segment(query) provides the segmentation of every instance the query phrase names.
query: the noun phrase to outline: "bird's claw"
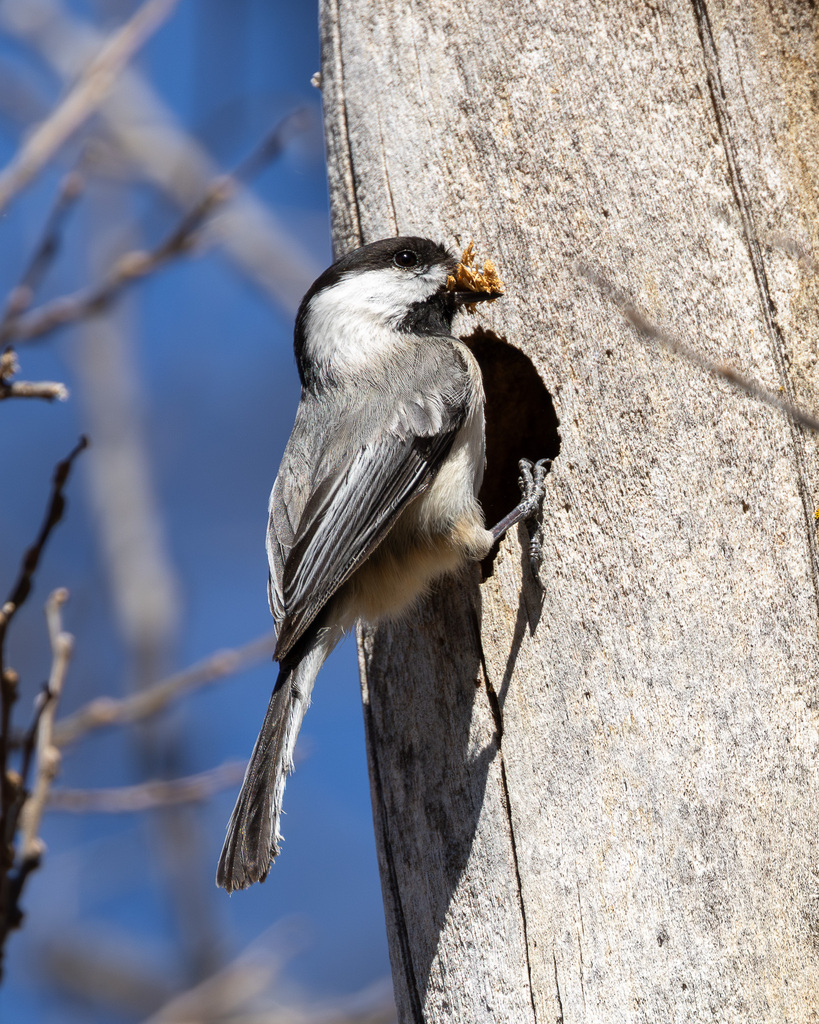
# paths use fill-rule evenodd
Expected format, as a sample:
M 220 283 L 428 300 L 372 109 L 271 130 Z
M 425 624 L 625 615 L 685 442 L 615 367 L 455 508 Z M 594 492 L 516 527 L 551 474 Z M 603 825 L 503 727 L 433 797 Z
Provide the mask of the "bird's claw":
M 522 504 L 528 508 L 523 518 L 529 527 L 530 538 L 529 555 L 532 572 L 535 579 L 539 579 L 539 571 L 542 559 L 542 508 L 545 495 L 545 479 L 552 462 L 552 459 L 542 459 L 533 464 L 529 459 L 521 459 L 519 463 L 520 474 L 519 483 L 523 499 Z

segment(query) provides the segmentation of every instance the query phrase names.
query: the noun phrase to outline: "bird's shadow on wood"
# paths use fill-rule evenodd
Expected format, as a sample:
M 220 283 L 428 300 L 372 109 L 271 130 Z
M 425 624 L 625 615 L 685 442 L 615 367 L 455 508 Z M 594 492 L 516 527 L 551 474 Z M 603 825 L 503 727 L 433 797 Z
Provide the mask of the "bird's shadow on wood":
M 479 626 L 481 573 L 476 565 L 461 576 L 444 580 L 405 622 L 381 625 L 365 639 L 368 685 L 365 719 L 378 851 L 398 1003 L 412 1008 L 412 1019 L 421 1020 L 446 918 L 476 843 L 490 775 L 498 786 L 503 701 L 512 679 L 517 651 L 526 628 L 534 629 L 540 614 L 539 593 L 528 564 L 527 528 L 522 526 L 524 588 L 505 673 L 496 690 L 486 683 Z M 555 457 L 560 446 L 552 401 L 528 358 L 495 337 L 483 334 L 471 339 L 484 374 L 487 397 L 488 472 L 481 496 L 490 523 L 510 510 L 519 501 L 517 459 Z M 481 830 L 479 856 L 486 856 L 485 845 L 503 841 L 491 827 Z
M 498 755 L 498 738 L 484 698 L 480 644 L 475 635 L 475 601 L 479 579 L 477 567 L 472 567 L 471 580 L 449 579 L 419 605 L 412 618 L 398 625 L 384 624 L 374 633 L 368 659 L 369 694 L 364 706 L 377 846 L 398 1006 L 412 1006 L 411 1020 L 421 1021 L 446 916 L 469 859 L 478 828 L 490 768 Z

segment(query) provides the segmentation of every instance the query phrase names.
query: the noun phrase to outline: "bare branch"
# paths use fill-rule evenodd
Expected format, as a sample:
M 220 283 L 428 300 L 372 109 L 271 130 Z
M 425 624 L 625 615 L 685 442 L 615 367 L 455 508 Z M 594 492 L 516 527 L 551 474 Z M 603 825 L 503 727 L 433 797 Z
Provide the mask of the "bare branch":
M 594 284 L 608 297 L 613 300 L 628 323 L 635 328 L 643 338 L 658 343 L 661 347 L 713 375 L 727 381 L 754 399 L 782 412 L 797 424 L 814 433 L 819 433 L 819 418 L 796 407 L 752 380 L 741 375 L 728 364 L 712 360 L 698 352 L 676 336 L 663 331 L 640 312 L 626 293 L 594 269 L 580 264 L 577 269 L 581 275 Z
M 55 399 L 66 400 L 69 394 L 66 386 L 58 382 L 12 382 L 11 377 L 18 372 L 19 368 L 15 352 L 9 348 L 0 354 L 0 400 L 12 397 L 36 397 L 51 400 Z
M 29 875 L 39 867 L 44 847 L 39 835 L 41 821 L 51 784 L 59 768 L 61 755 L 53 743 L 54 720 L 73 648 L 73 637 L 62 631 L 61 607 L 68 598 L 68 591 L 62 588 L 51 593 L 45 607 L 52 652 L 52 666 L 46 691 L 41 696 L 24 754 L 24 772 L 20 777 L 7 769 L 7 732 L 3 738 L 3 813 L 0 819 L 0 834 L 3 840 L 3 858 L 0 879 L 0 962 L 7 935 L 22 924 L 21 896 Z M 36 771 L 34 785 L 31 794 L 26 794 L 24 787 L 31 747 L 36 746 Z M 16 690 L 16 675 L 7 669 L 4 674 L 3 699 L 4 724 L 6 728 L 11 704 L 7 703 L 8 677 L 14 675 L 14 690 Z M 21 850 L 14 872 L 14 837 L 19 820 L 21 828 Z M 75 452 L 59 466 L 68 465 Z M 55 491 L 60 486 L 55 473 Z
M 72 452 L 55 467 L 52 483 L 52 490 L 45 517 L 35 542 L 25 554 L 18 577 L 7 600 L 0 609 L 0 958 L 7 934 L 21 925 L 22 917 L 18 901 L 28 875 L 38 866 L 39 860 L 31 844 L 13 876 L 14 840 L 19 816 L 24 806 L 24 778 L 9 768 L 11 713 L 17 695 L 18 677 L 16 672 L 5 664 L 5 640 L 8 627 L 14 616 L 30 594 L 35 574 L 46 543 L 52 531 L 61 519 L 65 508 L 64 490 L 74 460 L 88 444 L 83 436 Z M 60 598 L 52 596 L 48 606 L 49 626 L 54 654 L 52 681 L 59 693 L 68 656 L 67 641 L 54 639 L 62 634 L 58 627 Z M 43 749 L 43 766 L 48 762 L 52 747 L 50 734 L 48 746 Z M 37 721 L 35 727 L 39 738 L 42 721 Z M 39 711 L 40 719 L 47 709 L 42 707 Z M 61 653 L 61 661 L 57 657 L 58 649 Z
M 11 398 L 38 398 L 50 401 L 57 400 L 64 401 L 68 399 L 69 393 L 65 385 L 59 382 L 51 382 L 47 381 L 35 382 L 20 381 L 10 384 L 0 384 L 0 400 Z
M 13 349 L 8 349 L 0 355 L 0 400 L 15 397 L 27 397 L 42 398 L 48 400 L 58 399 L 64 402 L 70 394 L 64 384 L 57 382 L 13 382 L 9 379 L 20 369 Z
M 3 669 L 3 642 L 10 621 L 28 597 L 33 583 L 33 578 L 46 543 L 52 531 L 62 518 L 65 508 L 64 490 L 74 461 L 88 445 L 88 439 L 83 435 L 69 455 L 56 466 L 52 480 L 52 490 L 44 520 L 34 544 L 26 552 L 17 579 L 7 600 L 0 610 L 0 669 Z
M 249 157 L 242 161 L 231 174 L 219 176 L 207 186 L 201 198 L 183 217 L 166 238 L 150 251 L 133 250 L 122 255 L 117 261 L 107 278 L 98 285 L 56 298 L 25 316 L 15 315 L 6 318 L 0 326 L 0 343 L 13 339 L 27 341 L 41 337 L 59 327 L 79 320 L 107 308 L 125 288 L 155 272 L 171 260 L 187 254 L 199 243 L 202 227 L 213 214 L 236 194 L 237 188 L 282 153 L 293 136 L 306 130 L 312 120 L 307 110 L 298 110 L 282 120 Z
M 46 615 L 52 652 L 52 665 L 47 689 L 43 698 L 45 703 L 39 718 L 37 729 L 37 749 L 35 781 L 30 795 L 23 806 L 20 817 L 22 860 L 40 859 L 43 849 L 43 844 L 39 837 L 39 829 L 51 785 L 59 769 L 61 755 L 53 740 L 54 721 L 73 649 L 74 638 L 62 630 L 61 608 L 68 598 L 68 590 L 61 588 L 53 592 L 46 603 Z
M 242 779 L 247 764 L 243 761 L 229 761 L 217 767 L 198 774 L 171 780 L 151 780 L 136 785 L 96 790 L 68 789 L 53 790 L 50 794 L 48 804 L 50 810 L 77 812 L 112 813 L 139 812 L 159 807 L 206 800 L 215 793 L 234 785 Z
M 173 701 L 188 693 L 235 673 L 246 666 L 271 656 L 275 648 L 275 637 L 270 633 L 239 648 L 219 651 L 181 672 L 175 674 L 153 686 L 122 699 L 98 698 L 56 724 L 54 736 L 56 745 L 62 747 L 74 742 L 88 732 L 105 726 L 127 724 L 155 715 Z
M 54 259 L 59 248 L 61 233 L 66 217 L 84 188 L 84 178 L 76 171 L 72 171 L 64 177 L 59 189 L 56 200 L 47 218 L 40 241 L 18 283 L 9 294 L 0 325 L 0 341 L 5 334 L 6 327 L 9 321 L 19 316 L 30 307 L 36 290 Z
M 10 844 L 16 822 L 11 820 L 11 808 L 18 798 L 18 788 L 8 769 L 8 756 L 10 737 L 11 707 L 16 698 L 17 682 L 16 674 L 5 665 L 5 638 L 9 624 L 30 593 L 34 576 L 46 543 L 52 531 L 61 519 L 65 508 L 64 490 L 74 460 L 87 445 L 87 439 L 83 436 L 74 449 L 55 469 L 52 482 L 52 491 L 44 520 L 36 540 L 25 554 L 18 577 L 9 597 L 0 609 L 0 837 Z M 0 877 L 0 891 L 5 883 L 5 872 Z M 0 917 L 5 901 L 0 897 Z
M 178 0 L 146 0 L 129 21 L 109 38 L 95 58 L 89 63 L 76 83 L 52 114 L 31 134 L 13 160 L 0 174 L 0 213 L 7 206 L 11 199 L 37 175 L 65 142 L 99 107 L 110 93 L 120 73 L 137 51 L 170 14 Z

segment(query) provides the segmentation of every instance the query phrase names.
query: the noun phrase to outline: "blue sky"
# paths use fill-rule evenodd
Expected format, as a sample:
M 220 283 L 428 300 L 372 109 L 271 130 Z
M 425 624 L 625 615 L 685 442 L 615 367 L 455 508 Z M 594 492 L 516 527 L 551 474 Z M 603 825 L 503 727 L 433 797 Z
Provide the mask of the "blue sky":
M 220 648 L 242 644 L 270 630 L 264 549 L 267 498 L 298 402 L 291 313 L 277 306 L 218 248 L 175 262 L 134 287 L 114 309 L 108 324 L 128 362 L 137 433 L 144 443 L 164 554 L 178 599 L 178 618 L 163 665 L 175 671 Z M 196 899 L 197 925 L 215 963 L 228 961 L 260 936 L 263 946 L 286 952 L 283 985 L 317 998 L 356 991 L 389 973 L 374 846 L 354 645 L 350 640 L 324 666 L 303 731 L 298 768 L 286 791 L 285 849 L 266 884 L 229 898 L 213 886 L 212 877 L 236 787 L 179 816 L 199 852 L 181 868 Z M 180 126 L 225 170 L 232 168 L 289 111 L 306 105 L 315 125 L 251 185 L 319 271 L 331 260 L 319 93 L 309 83 L 320 62 L 316 7 L 259 0 L 184 0 L 133 64 Z M 129 957 L 174 992 L 196 980 L 190 918 L 174 904 L 170 879 L 158 853 L 155 815 L 81 815 L 53 812 L 43 826 L 49 854 L 25 893 L 26 926 L 9 941 L 6 980 L 0 995 L 5 1020 L 81 1022 L 141 1019 L 70 994 L 71 953 L 91 949 Z M 61 711 L 67 713 L 96 696 L 126 694 L 136 678 L 108 572 L 98 508 L 92 495 L 92 449 L 82 457 L 68 488 L 69 512 L 50 542 L 33 594 L 10 635 L 9 659 L 23 679 L 17 722 L 21 725 L 50 664 L 41 606 L 53 586 L 69 587 L 64 625 L 77 639 Z M 0 588 L 7 590 L 44 510 L 51 470 L 84 430 L 92 434 L 87 328 L 68 328 L 18 350 L 23 379 L 63 379 L 72 393 L 66 404 L 8 401 L 0 403 Z M 95 788 L 136 783 L 158 764 L 181 776 L 249 755 L 274 679 L 274 667 L 265 662 L 185 699 L 169 713 L 148 739 L 156 756 L 129 729 L 104 730 L 66 752 L 60 786 Z M 105 156 L 105 130 L 95 118 L 81 135 L 103 149 L 103 156 L 65 227 L 60 252 L 38 296 L 38 302 L 93 282 L 100 269 L 99 238 L 105 233 L 108 253 L 155 245 L 181 216 L 169 198 Z M 20 144 L 28 109 L 49 110 L 64 89 L 47 57 L 9 32 L 0 5 L 0 79 L 20 89 L 31 104 L 0 108 L 0 163 L 6 164 Z M 62 175 L 78 157 L 77 140 L 0 217 L 0 289 L 14 286 L 38 238 Z M 47 2 L 75 24 L 109 32 L 136 8 L 129 2 Z

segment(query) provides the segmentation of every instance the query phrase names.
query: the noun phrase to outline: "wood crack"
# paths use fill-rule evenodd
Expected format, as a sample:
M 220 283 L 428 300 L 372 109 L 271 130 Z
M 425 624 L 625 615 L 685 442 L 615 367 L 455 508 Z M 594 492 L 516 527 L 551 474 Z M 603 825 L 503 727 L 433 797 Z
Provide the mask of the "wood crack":
M 358 198 L 358 184 L 355 173 L 347 112 L 347 102 L 344 84 L 344 62 L 341 35 L 341 16 L 339 8 L 339 0 L 327 0 L 328 16 L 324 18 L 322 25 L 322 64 L 333 64 L 332 82 L 336 92 L 334 99 L 333 106 L 344 142 L 344 154 L 340 153 L 337 147 L 333 147 L 337 165 L 343 167 L 342 175 L 348 200 L 354 210 L 356 238 L 351 240 L 355 245 L 361 245 L 363 241 L 362 221 Z M 331 140 L 328 132 L 328 151 Z
M 691 0 L 698 29 L 712 104 L 728 166 L 730 183 L 740 216 L 764 320 L 778 376 L 787 399 L 791 405 L 796 405 L 794 390 L 786 365 L 784 340 L 771 294 L 763 257 L 755 228 L 749 195 L 740 168 L 731 133 L 727 102 L 719 65 L 719 59 L 705 0 Z M 808 486 L 801 432 L 793 422 L 788 420 L 797 472 L 797 487 L 802 507 L 814 595 L 814 603 L 819 615 L 819 553 L 816 549 L 814 530 L 815 518 L 813 504 Z
M 386 190 L 392 214 L 392 218 L 394 234 L 399 235 L 398 221 L 394 199 L 390 181 L 386 155 L 386 149 L 384 145 L 382 127 L 380 113 L 376 112 L 378 117 L 379 135 L 383 170 Z
M 564 1020 L 564 1014 L 562 1000 L 559 987 L 557 966 L 556 959 L 556 955 L 553 951 L 554 976 L 555 982 L 555 989 L 558 1003 L 559 1013 L 556 1024 L 563 1024 Z
M 497 693 L 491 683 L 485 657 L 478 618 L 476 612 L 473 622 L 485 684 L 485 689 L 496 728 L 498 756 L 500 760 L 502 791 L 509 828 L 511 851 L 520 911 L 526 960 L 526 966 L 533 1019 L 536 1023 L 538 1018 L 535 1000 L 525 903 L 523 898 L 522 885 L 512 814 L 512 809 L 504 756 L 502 749 L 503 725 L 502 711 Z

